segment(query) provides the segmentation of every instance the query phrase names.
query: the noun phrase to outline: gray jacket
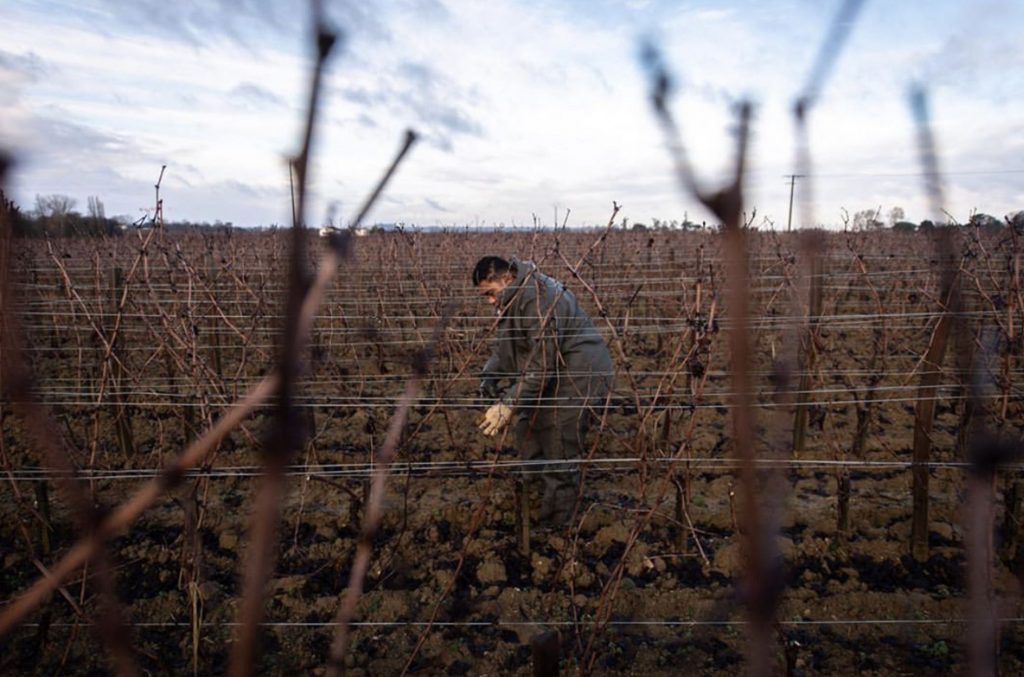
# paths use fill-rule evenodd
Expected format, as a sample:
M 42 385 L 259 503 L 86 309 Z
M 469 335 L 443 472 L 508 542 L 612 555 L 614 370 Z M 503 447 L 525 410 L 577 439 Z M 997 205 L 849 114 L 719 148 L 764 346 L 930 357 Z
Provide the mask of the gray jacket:
M 515 279 L 498 296 L 500 311 L 495 350 L 483 368 L 482 379 L 492 382 L 505 378 L 511 379 L 511 384 L 501 394 L 502 401 L 520 408 L 546 404 L 544 398 L 557 398 L 564 403 L 564 398 L 580 399 L 579 406 L 588 398 L 603 397 L 609 387 L 612 376 L 612 362 L 605 342 L 571 291 L 567 290 L 562 283 L 537 271 L 535 264 L 512 260 L 518 271 Z

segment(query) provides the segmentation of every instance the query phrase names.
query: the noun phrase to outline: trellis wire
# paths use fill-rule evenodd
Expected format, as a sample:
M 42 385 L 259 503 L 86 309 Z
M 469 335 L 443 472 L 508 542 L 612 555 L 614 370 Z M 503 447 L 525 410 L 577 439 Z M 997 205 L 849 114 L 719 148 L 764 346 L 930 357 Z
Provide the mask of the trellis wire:
M 583 619 L 577 620 L 549 620 L 502 621 L 352 621 L 348 625 L 361 628 L 391 628 L 435 626 L 460 628 L 513 627 L 593 627 L 597 621 Z M 973 619 L 956 617 L 943 619 L 889 618 L 861 619 L 781 619 L 777 622 L 779 626 L 796 627 L 863 626 L 872 624 L 929 626 L 940 625 L 963 625 L 971 623 Z M 703 620 L 695 619 L 657 620 L 627 620 L 613 619 L 604 624 L 616 627 L 749 627 L 749 620 Z M 336 628 L 339 624 L 333 621 L 264 621 L 259 626 L 270 628 Z M 173 621 L 157 622 L 134 622 L 135 627 L 146 628 L 165 628 L 188 627 L 190 623 Z M 89 622 L 74 623 L 54 622 L 49 627 L 89 627 Z M 1024 622 L 1024 617 L 1009 616 L 998 619 L 1000 623 L 1016 624 Z M 238 627 L 237 622 L 206 621 L 206 624 L 221 627 Z M 24 623 L 28 627 L 39 627 L 38 623 Z
M 676 456 L 672 457 L 648 456 L 585 459 L 404 462 L 392 463 L 392 473 L 412 476 L 447 477 L 477 477 L 489 471 L 546 472 L 550 466 L 561 472 L 574 472 L 573 467 L 587 465 L 599 470 L 633 470 L 637 464 L 664 465 L 674 463 L 685 464 L 694 470 L 713 470 L 723 472 L 735 470 L 738 465 L 734 459 L 692 456 Z M 24 482 L 61 478 L 83 481 L 131 481 L 158 477 L 162 468 L 105 469 L 81 468 L 73 475 L 45 469 L 24 468 L 7 473 L 7 479 Z M 796 459 L 757 459 L 754 465 L 764 468 L 867 468 L 875 470 L 906 469 L 913 467 L 913 462 L 849 459 L 800 458 Z M 288 465 L 285 471 L 289 476 L 363 478 L 371 476 L 375 467 L 370 463 L 344 464 L 321 463 Z M 191 469 L 184 474 L 189 478 L 224 478 L 257 477 L 262 474 L 262 466 L 217 466 L 207 469 Z M 930 469 L 947 469 L 966 470 L 971 468 L 971 462 L 955 461 L 930 461 L 925 465 Z M 1024 472 L 1024 464 L 1016 463 L 1005 466 L 1007 471 Z

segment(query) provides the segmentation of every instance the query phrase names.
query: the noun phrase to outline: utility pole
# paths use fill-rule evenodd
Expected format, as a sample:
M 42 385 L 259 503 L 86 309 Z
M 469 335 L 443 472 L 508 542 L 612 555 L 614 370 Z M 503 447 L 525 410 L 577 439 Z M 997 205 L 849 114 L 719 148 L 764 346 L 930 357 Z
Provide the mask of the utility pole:
M 789 178 L 790 189 L 789 204 L 789 208 L 787 222 L 787 232 L 791 231 L 792 216 L 794 193 L 795 181 L 796 179 L 805 177 L 805 175 L 791 174 L 789 175 L 783 175 Z
M 294 165 L 290 162 L 288 163 L 289 177 L 289 184 L 291 203 L 292 225 L 297 228 L 299 220 L 296 210 L 296 205 L 294 183 L 293 179 L 294 173 Z
M 166 165 L 162 165 L 158 179 L 155 185 L 155 191 L 156 195 L 155 200 L 155 209 L 153 219 L 156 228 L 161 229 L 163 228 L 163 201 L 160 197 L 160 187 L 164 173 L 166 169 Z

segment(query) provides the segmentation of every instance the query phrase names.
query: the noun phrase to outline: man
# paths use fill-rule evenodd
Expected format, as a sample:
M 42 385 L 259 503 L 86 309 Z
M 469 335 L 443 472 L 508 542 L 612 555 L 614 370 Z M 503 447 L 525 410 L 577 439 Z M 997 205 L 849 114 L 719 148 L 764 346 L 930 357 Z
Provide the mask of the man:
M 479 260 L 473 271 L 472 282 L 498 311 L 497 343 L 482 372 L 481 395 L 499 401 L 488 408 L 479 427 L 486 435 L 495 437 L 514 421 L 514 436 L 522 460 L 571 461 L 581 457 L 588 428 L 604 406 L 613 375 L 611 359 L 606 344 L 573 294 L 558 281 L 539 272 L 533 263 L 488 256 Z M 565 524 L 574 510 L 579 481 L 578 464 L 543 463 L 539 475 L 544 485 L 539 520 L 553 526 Z

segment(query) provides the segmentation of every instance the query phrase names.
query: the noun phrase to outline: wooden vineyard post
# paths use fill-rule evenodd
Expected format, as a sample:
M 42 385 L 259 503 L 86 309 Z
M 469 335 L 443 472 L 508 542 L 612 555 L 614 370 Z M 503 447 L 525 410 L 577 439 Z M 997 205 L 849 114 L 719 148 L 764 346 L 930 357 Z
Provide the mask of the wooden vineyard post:
M 675 508 L 674 512 L 675 522 L 675 542 L 677 551 L 681 553 L 688 553 L 688 534 L 685 528 L 686 522 L 686 513 L 685 502 L 686 500 L 683 483 L 677 478 L 672 480 L 675 487 Z
M 530 553 L 530 523 L 529 500 L 525 479 L 517 479 L 515 483 L 515 495 L 518 533 L 519 539 L 519 550 L 522 555 L 528 557 Z
M 45 555 L 50 555 L 52 550 L 50 535 L 51 526 L 51 512 L 47 479 L 43 479 L 35 484 L 35 497 L 37 508 L 42 518 L 40 526 L 40 537 L 42 545 L 42 553 Z
M 931 437 L 935 406 L 935 388 L 941 376 L 941 363 L 947 347 L 951 318 L 944 314 L 939 320 L 925 357 L 924 372 L 921 379 L 915 416 L 912 464 L 912 500 L 913 508 L 911 538 L 911 553 L 916 561 L 927 561 L 928 555 L 929 467 L 931 452 Z
M 221 342 L 221 335 L 216 317 L 217 311 L 216 301 L 210 301 L 208 332 L 212 354 L 212 364 L 217 377 L 223 382 L 224 375 L 223 370 Z M 216 277 L 217 272 L 212 251 L 207 251 L 207 286 L 216 296 L 217 292 Z
M 856 460 L 862 460 L 870 428 L 872 404 L 869 400 L 873 397 L 874 389 L 870 388 L 865 395 L 863 403 L 857 407 L 857 424 L 850 456 Z M 849 503 L 851 491 L 851 482 L 849 468 L 841 468 L 838 475 L 837 508 L 837 531 L 844 537 L 849 534 Z
M 1024 483 L 1019 479 L 1008 475 L 1004 495 L 1004 512 L 1002 529 L 1004 534 L 1001 557 L 1007 563 L 1014 562 L 1017 558 L 1021 543 L 1022 499 L 1024 492 Z
M 40 517 L 39 524 L 39 534 L 42 553 L 49 556 L 52 551 L 50 535 L 51 527 L 51 512 L 48 488 L 48 480 L 44 477 L 34 483 L 35 499 L 36 507 Z M 4 432 L 6 417 L 6 409 L 0 401 L 0 456 L 6 464 L 8 458 L 4 438 Z
M 1008 228 L 1010 235 L 1012 248 L 1007 261 L 1010 274 L 1008 295 L 1010 300 L 1006 307 L 1006 329 L 1004 353 L 1002 363 L 1002 394 L 998 418 L 1003 428 L 1007 419 L 1011 388 L 1012 361 L 1016 346 L 1020 345 L 1020 338 L 1015 327 L 1014 311 L 1019 312 L 1024 319 L 1024 297 L 1021 293 L 1021 262 L 1019 237 L 1016 226 L 1008 220 Z M 1024 511 L 1022 507 L 1024 495 L 1024 484 L 1018 471 L 1009 470 L 1004 477 L 1004 507 L 1003 525 L 1004 541 L 1002 547 L 1002 559 L 1008 563 L 1017 559 L 1024 532 Z
M 557 677 L 559 673 L 560 651 L 560 634 L 556 631 L 547 631 L 533 637 L 530 642 L 534 677 Z
M 929 464 L 931 455 L 931 436 L 937 392 L 936 387 L 940 383 L 942 365 L 947 347 L 952 322 L 959 312 L 960 302 L 954 256 L 953 225 L 935 228 L 935 243 L 940 267 L 939 318 L 923 361 L 915 419 L 912 464 L 912 490 L 911 555 L 918 561 L 926 561 L 928 557 Z M 915 89 L 911 95 L 911 103 L 918 129 L 918 143 L 925 172 L 925 182 L 930 198 L 932 212 L 937 215 L 942 213 L 942 192 L 934 141 L 929 127 L 927 102 L 923 90 Z
M 849 536 L 849 502 L 851 491 L 851 483 L 849 471 L 844 469 L 840 473 L 838 477 L 837 500 L 837 530 L 840 536 L 845 539 Z
M 810 268 L 809 302 L 808 313 L 808 328 L 803 341 L 799 364 L 800 376 L 797 397 L 798 402 L 794 416 L 793 439 L 793 457 L 799 456 L 804 448 L 809 408 L 811 404 L 809 400 L 812 379 L 811 375 L 816 361 L 816 346 L 818 323 L 822 309 L 822 279 L 824 267 L 820 248 L 810 244 L 804 248 L 804 255 L 811 257 Z
M 113 414 L 118 442 L 122 455 L 128 457 L 134 455 L 134 445 L 130 419 L 121 389 L 123 384 L 125 374 L 122 360 L 126 358 L 121 351 L 123 328 L 118 321 L 122 313 L 121 300 L 124 294 L 124 278 L 123 269 L 119 266 L 115 266 L 112 271 L 112 313 L 114 318 L 113 339 L 113 344 L 111 348 L 111 399 L 114 403 Z
M 928 528 L 930 463 L 932 446 L 931 434 L 933 425 L 937 390 L 942 374 L 942 366 L 949 340 L 950 331 L 958 300 L 954 296 L 954 274 L 951 256 L 943 256 L 940 298 L 944 305 L 924 357 L 915 416 L 912 461 L 912 498 L 911 553 L 915 560 L 922 562 L 927 560 L 929 555 Z M 939 248 L 946 253 L 952 249 L 952 242 L 946 242 Z M 952 238 L 946 227 L 939 238 Z

